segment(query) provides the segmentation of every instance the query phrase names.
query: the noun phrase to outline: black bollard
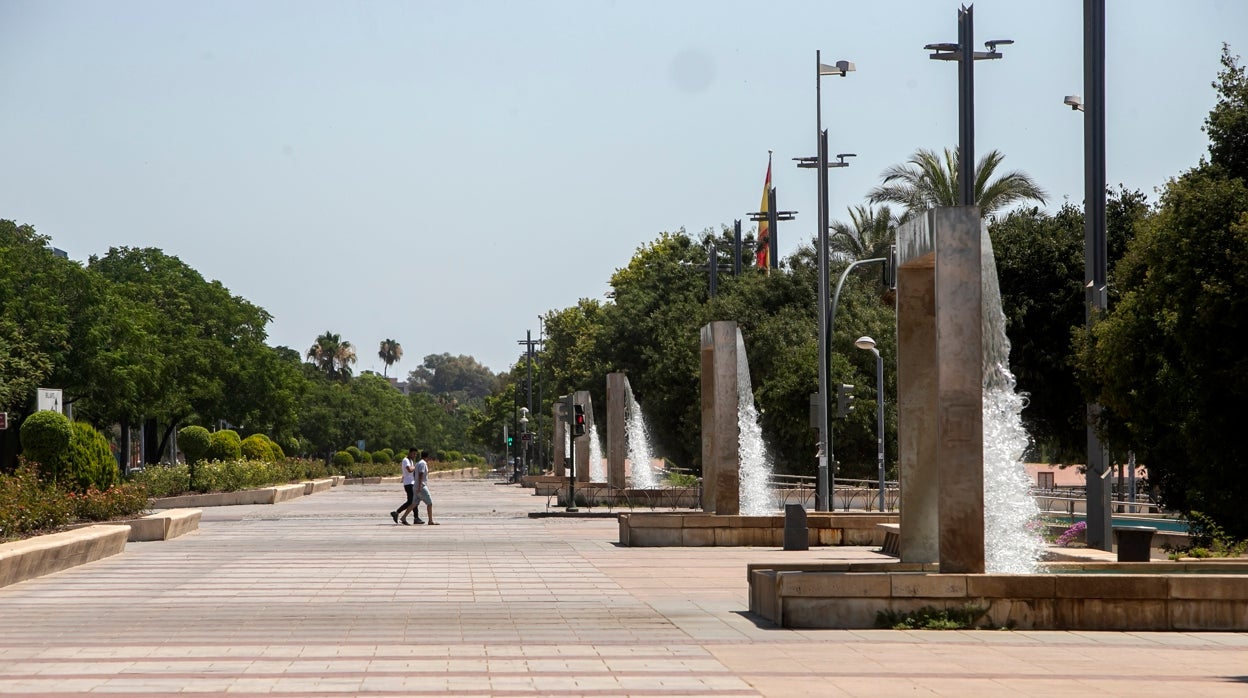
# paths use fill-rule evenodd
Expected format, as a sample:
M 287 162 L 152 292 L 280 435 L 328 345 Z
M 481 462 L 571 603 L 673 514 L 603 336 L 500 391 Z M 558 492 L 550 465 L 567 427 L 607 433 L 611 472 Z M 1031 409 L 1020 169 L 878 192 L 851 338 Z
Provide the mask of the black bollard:
M 806 509 L 800 504 L 786 504 L 785 509 L 784 550 L 809 550 L 809 534 Z

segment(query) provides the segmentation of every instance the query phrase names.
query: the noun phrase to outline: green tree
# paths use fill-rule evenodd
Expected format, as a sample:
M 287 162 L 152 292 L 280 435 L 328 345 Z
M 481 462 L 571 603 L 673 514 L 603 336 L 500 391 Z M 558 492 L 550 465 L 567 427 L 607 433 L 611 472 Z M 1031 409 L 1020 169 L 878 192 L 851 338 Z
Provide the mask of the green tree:
M 1072 330 L 1085 325 L 1084 256 L 1084 218 L 1082 209 L 1068 203 L 1052 215 L 1037 209 L 1018 209 L 990 222 L 989 229 L 995 254 L 1008 335 L 1011 342 L 1010 367 L 1017 380 L 1018 389 L 1029 394 L 1028 406 L 1023 413 L 1024 423 L 1034 442 L 1030 458 L 1059 462 L 1082 462 L 1086 454 L 1086 402 L 1072 368 L 1074 354 L 1071 344 Z M 1111 271 L 1122 255 L 1137 225 L 1149 216 L 1149 207 L 1142 193 L 1121 188 L 1107 195 L 1108 264 Z M 1115 275 L 1110 274 L 1110 301 L 1117 303 L 1119 289 Z
M 395 339 L 385 339 L 380 342 L 378 356 L 383 361 L 385 368 L 383 372 L 383 376 L 387 376 L 389 367 L 401 360 L 403 352 L 401 345 Z
M 905 207 L 904 220 L 920 210 L 942 206 L 955 206 L 959 204 L 959 188 L 958 181 L 959 149 L 944 148 L 943 156 L 932 150 L 920 148 L 903 164 L 890 166 L 881 174 L 883 183 L 870 191 L 867 198 L 871 204 L 894 203 Z M 1046 193 L 1030 176 L 1020 170 L 996 174 L 1005 155 L 993 149 L 981 157 L 975 171 L 974 199 L 985 218 L 1011 204 L 1029 201 L 1045 202 Z
M 408 380 L 411 390 L 439 395 L 451 395 L 459 399 L 480 399 L 494 391 L 500 382 L 497 376 L 470 356 L 453 356 L 447 353 L 426 355 L 421 365 L 409 373 Z
M 1135 449 L 1167 507 L 1186 512 L 1204 512 L 1235 536 L 1248 537 L 1248 513 L 1237 495 L 1248 487 L 1248 472 L 1232 437 L 1248 417 L 1248 360 L 1235 339 L 1248 333 L 1248 188 L 1243 180 L 1223 177 L 1217 167 L 1202 165 L 1168 184 L 1156 215 L 1141 226 L 1116 270 L 1122 298 L 1083 341 L 1079 365 L 1092 396 L 1106 408 L 1102 427 L 1110 444 L 1120 450 Z
M 1218 101 L 1205 121 L 1204 128 L 1210 139 L 1210 160 L 1213 165 L 1222 169 L 1229 178 L 1248 179 L 1248 78 L 1243 67 L 1238 64 L 1238 56 L 1232 56 L 1228 45 L 1223 44 L 1221 60 L 1222 69 L 1213 85 L 1218 93 Z
M 829 249 L 832 257 L 847 261 L 885 257 L 889 247 L 895 240 L 898 219 L 887 205 L 877 208 L 860 205 L 849 209 L 850 224 L 835 220 L 830 226 Z
M 356 351 L 349 341 L 342 340 L 339 334 L 327 331 L 316 338 L 315 342 L 308 350 L 306 356 L 311 362 L 332 379 L 341 380 L 348 380 L 351 376 L 351 365 L 356 362 Z

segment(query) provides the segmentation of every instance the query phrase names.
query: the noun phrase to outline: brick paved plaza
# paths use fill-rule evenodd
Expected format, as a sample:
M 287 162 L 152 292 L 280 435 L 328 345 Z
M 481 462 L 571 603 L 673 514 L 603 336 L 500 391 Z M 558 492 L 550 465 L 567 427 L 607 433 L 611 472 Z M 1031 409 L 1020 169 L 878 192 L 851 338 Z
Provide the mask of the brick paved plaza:
M 205 508 L 199 532 L 168 541 L 129 544 L 122 555 L 0 589 L 0 695 L 78 695 L 86 693 L 156 696 L 189 693 L 306 696 L 627 696 L 1134 696 L 1248 696 L 1248 635 L 1227 633 L 1119 633 L 984 631 L 793 631 L 760 626 L 747 612 L 746 562 L 868 559 L 879 556 L 867 548 L 822 548 L 790 553 L 774 548 L 619 548 L 616 522 L 609 518 L 528 518 L 528 512 L 546 510 L 547 498 L 485 480 L 434 480 L 436 527 L 397 527 L 386 514 L 403 498 L 399 485 L 354 485 L 276 505 Z

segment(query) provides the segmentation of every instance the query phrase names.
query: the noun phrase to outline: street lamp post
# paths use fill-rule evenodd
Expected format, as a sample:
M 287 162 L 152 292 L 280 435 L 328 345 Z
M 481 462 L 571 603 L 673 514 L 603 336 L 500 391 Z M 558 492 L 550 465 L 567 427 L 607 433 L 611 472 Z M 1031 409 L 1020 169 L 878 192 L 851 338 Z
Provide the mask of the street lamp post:
M 846 167 L 849 163 L 844 160 L 854 154 L 838 154 L 835 164 L 828 161 L 827 131 L 822 128 L 821 111 L 821 80 L 823 76 L 833 75 L 843 77 L 856 70 L 855 63 L 845 60 L 837 61 L 834 66 L 821 63 L 821 52 L 816 50 L 816 97 L 817 153 L 815 158 L 795 158 L 801 168 L 817 168 L 817 194 L 818 202 L 817 225 L 818 304 L 817 319 L 819 365 L 818 369 L 817 424 L 818 432 L 816 510 L 827 511 L 832 508 L 829 490 L 829 459 L 832 450 L 827 411 L 828 399 L 828 334 L 829 254 L 828 233 L 829 219 L 828 202 L 829 186 L 827 170 L 832 167 Z
M 521 433 L 521 438 L 520 459 L 521 463 L 519 472 L 523 474 L 527 472 L 527 453 L 530 436 L 528 429 L 528 408 L 522 407 L 519 422 Z
M 1084 114 L 1085 254 L 1085 323 L 1090 327 L 1099 313 L 1107 309 L 1107 251 L 1105 117 L 1106 94 L 1105 81 L 1105 0 L 1084 0 L 1084 81 L 1087 104 L 1077 95 L 1067 95 L 1063 103 Z M 1102 407 L 1096 403 L 1089 403 L 1086 408 L 1086 482 L 1087 542 L 1089 547 L 1112 550 L 1112 514 L 1111 489 L 1108 477 L 1108 455 L 1094 428 Z
M 990 51 L 978 52 L 973 50 L 973 7 L 962 7 L 958 14 L 958 42 L 928 44 L 923 47 L 936 52 L 928 57 L 934 60 L 955 61 L 959 63 L 959 167 L 958 171 L 959 205 L 970 206 L 975 205 L 974 186 L 975 168 L 974 155 L 974 61 L 999 59 L 1003 56 L 995 49 L 999 45 L 1013 44 L 1012 40 L 1005 39 L 988 41 L 984 44 Z
M 876 361 L 877 415 L 877 462 L 879 490 L 878 499 L 878 508 L 881 513 L 885 508 L 885 492 L 884 411 L 883 366 L 882 358 L 874 340 L 868 336 L 864 336 L 855 341 L 855 347 L 870 351 L 874 354 Z

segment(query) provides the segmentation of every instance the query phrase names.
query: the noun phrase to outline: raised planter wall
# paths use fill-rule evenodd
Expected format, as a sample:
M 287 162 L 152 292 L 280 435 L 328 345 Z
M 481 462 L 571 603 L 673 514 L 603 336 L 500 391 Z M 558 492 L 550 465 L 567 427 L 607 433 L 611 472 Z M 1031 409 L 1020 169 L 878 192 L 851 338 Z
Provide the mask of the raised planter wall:
M 1105 563 L 1071 563 L 1064 573 L 1025 575 L 972 574 L 945 574 L 904 571 L 895 565 L 896 571 L 814 571 L 753 565 L 749 571 L 750 611 L 783 628 L 873 628 L 879 611 L 906 613 L 928 607 L 951 609 L 971 605 L 986 609 L 981 622 L 992 626 L 1025 629 L 1136 631 L 1248 631 L 1248 576 L 1226 572 L 1248 571 L 1248 565 L 1203 568 L 1201 563 L 1168 567 L 1154 563 L 1123 564 Z
M 619 544 L 633 547 L 696 546 L 783 546 L 784 515 L 742 516 L 701 513 L 632 512 L 619 514 Z M 810 545 L 832 546 L 839 545 L 883 545 L 884 532 L 876 525 L 882 523 L 897 523 L 897 514 L 811 512 L 806 516 Z
M 14 542 L 0 544 L 0 587 L 60 571 L 117 554 L 123 551 L 131 529 L 129 525 L 93 525 L 81 528 Z

